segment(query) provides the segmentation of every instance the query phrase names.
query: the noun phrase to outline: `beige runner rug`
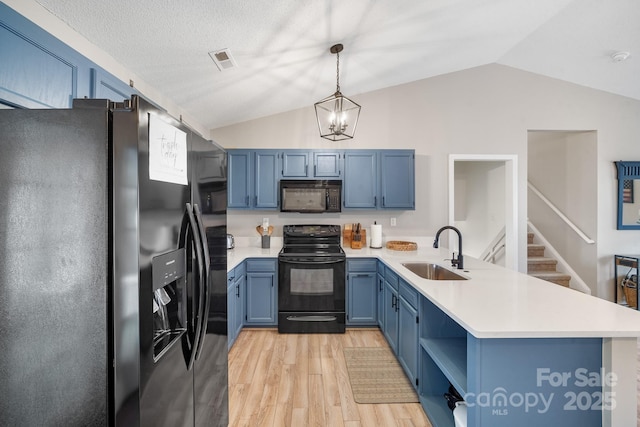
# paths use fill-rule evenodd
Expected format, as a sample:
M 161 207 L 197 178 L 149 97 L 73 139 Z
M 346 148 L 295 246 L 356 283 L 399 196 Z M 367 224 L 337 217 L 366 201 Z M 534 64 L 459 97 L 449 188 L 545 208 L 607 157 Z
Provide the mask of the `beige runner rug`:
M 393 353 L 388 348 L 372 347 L 347 347 L 343 349 L 350 382 L 355 401 L 362 404 L 379 403 L 410 403 L 419 402 L 417 395 Z

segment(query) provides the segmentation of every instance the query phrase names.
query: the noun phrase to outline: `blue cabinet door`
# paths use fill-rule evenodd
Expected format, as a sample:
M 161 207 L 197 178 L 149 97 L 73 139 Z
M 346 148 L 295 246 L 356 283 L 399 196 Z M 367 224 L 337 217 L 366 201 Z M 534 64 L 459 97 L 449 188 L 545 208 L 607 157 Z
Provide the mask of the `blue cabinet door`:
M 415 157 L 413 150 L 384 150 L 380 152 L 381 200 L 380 207 L 387 209 L 415 209 L 415 173 L 414 169 Z
M 274 150 L 257 150 L 255 153 L 255 165 L 254 186 L 255 190 L 254 201 L 252 207 L 260 209 L 278 209 L 278 152 Z
M 377 303 L 377 311 L 378 325 L 382 331 L 384 328 L 384 307 L 385 285 L 384 278 L 383 274 L 377 273 L 377 290 L 378 294 Z
M 235 333 L 234 322 L 236 309 L 235 290 L 235 282 L 233 274 L 233 270 L 227 274 L 228 281 L 227 290 L 227 327 L 228 345 L 228 349 L 230 349 L 235 341 L 236 336 Z
M 250 197 L 252 188 L 251 183 L 250 176 L 252 169 L 252 152 L 248 150 L 230 150 L 228 153 L 228 172 L 229 176 L 228 185 L 228 208 L 243 209 L 248 209 L 251 207 L 250 202 Z
M 365 272 L 351 273 L 347 274 L 347 290 L 348 294 L 347 325 L 377 325 L 377 272 Z
M 384 324 L 383 333 L 394 353 L 397 353 L 398 331 L 398 292 L 390 283 L 385 281 L 384 302 Z
M 309 175 L 309 151 L 291 150 L 287 150 L 281 153 L 282 163 L 281 176 L 284 178 L 307 178 Z
M 265 272 L 247 272 L 246 290 L 245 323 L 248 325 L 277 325 L 277 317 L 275 300 L 276 296 L 275 291 L 275 273 Z
M 245 288 L 245 272 L 244 265 L 242 264 L 228 273 L 227 303 L 228 341 L 228 348 L 230 349 L 234 343 L 237 337 L 242 329 L 244 320 L 244 304 L 246 291 Z
M 137 91 L 129 85 L 103 70 L 98 68 L 91 68 L 91 98 L 108 99 L 113 101 L 120 102 L 125 99 L 129 99 L 132 95 L 137 93 Z
M 339 152 L 335 152 L 313 151 L 313 176 L 316 178 L 328 178 L 335 179 L 340 177 L 342 172 L 341 155 Z
M 398 320 L 399 324 L 398 345 L 398 360 L 403 367 L 409 379 L 415 388 L 417 388 L 416 380 L 418 377 L 418 342 L 419 344 L 418 314 L 417 310 L 401 295 L 399 301 Z
M 235 286 L 233 297 L 236 301 L 235 305 L 234 330 L 234 337 L 236 338 L 243 328 L 245 313 L 246 282 L 246 277 L 244 271 L 241 272 L 243 273 L 236 277 Z
M 0 2 L 0 100 L 11 105 L 27 108 L 71 108 L 72 99 L 78 97 L 79 80 L 86 74 L 84 81 L 88 83 L 88 61 L 76 52 L 5 5 Z M 80 92 L 87 95 L 89 90 Z
M 377 205 L 378 184 L 377 183 L 377 152 L 369 150 L 349 150 L 345 152 L 344 167 L 345 171 L 343 184 L 344 202 L 344 208 L 362 208 L 375 209 Z
M 292 150 L 284 150 L 281 155 L 282 166 L 280 177 L 287 179 L 324 178 L 336 179 L 341 176 L 342 170 L 341 153 L 337 151 L 314 150 L 310 151 L 304 150 Z
M 274 150 L 229 150 L 227 163 L 228 167 L 228 208 L 235 209 L 276 209 L 278 205 L 278 152 Z

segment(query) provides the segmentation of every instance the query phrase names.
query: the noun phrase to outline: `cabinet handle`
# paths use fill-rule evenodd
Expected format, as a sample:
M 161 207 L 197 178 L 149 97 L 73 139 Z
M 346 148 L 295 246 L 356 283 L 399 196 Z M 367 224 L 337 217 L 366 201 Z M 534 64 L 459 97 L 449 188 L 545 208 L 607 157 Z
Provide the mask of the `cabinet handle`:
M 236 297 L 238 298 L 240 297 L 239 290 L 239 285 L 240 284 L 236 285 Z
M 374 206 L 377 206 L 377 196 L 374 196 Z
M 395 308 L 397 303 L 397 299 L 395 295 L 392 295 L 392 302 L 391 307 L 394 308 Z
M 314 164 L 314 176 L 318 175 L 317 174 L 317 165 Z
M 245 204 L 248 208 L 250 203 L 249 195 L 247 195 L 246 198 Z
M 385 196 L 383 196 L 382 199 L 382 207 L 385 207 Z

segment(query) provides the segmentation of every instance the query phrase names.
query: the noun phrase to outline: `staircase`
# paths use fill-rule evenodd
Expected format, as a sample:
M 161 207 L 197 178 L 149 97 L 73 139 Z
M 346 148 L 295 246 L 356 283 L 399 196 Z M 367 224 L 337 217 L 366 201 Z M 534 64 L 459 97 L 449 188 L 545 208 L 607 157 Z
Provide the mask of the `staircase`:
M 543 245 L 533 243 L 534 233 L 528 231 L 528 275 L 560 285 L 568 288 L 571 276 L 557 271 L 556 269 L 557 261 L 553 258 L 544 257 L 545 250 L 545 246 Z

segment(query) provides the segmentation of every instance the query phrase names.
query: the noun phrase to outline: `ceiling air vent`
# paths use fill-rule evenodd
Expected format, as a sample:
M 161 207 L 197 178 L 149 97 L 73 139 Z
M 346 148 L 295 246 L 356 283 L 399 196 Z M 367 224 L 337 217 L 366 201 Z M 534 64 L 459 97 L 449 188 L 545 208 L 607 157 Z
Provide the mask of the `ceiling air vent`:
M 212 59 L 220 71 L 225 71 L 237 67 L 237 65 L 230 52 L 229 49 L 221 49 L 223 50 L 213 51 L 209 52 L 209 55 Z

